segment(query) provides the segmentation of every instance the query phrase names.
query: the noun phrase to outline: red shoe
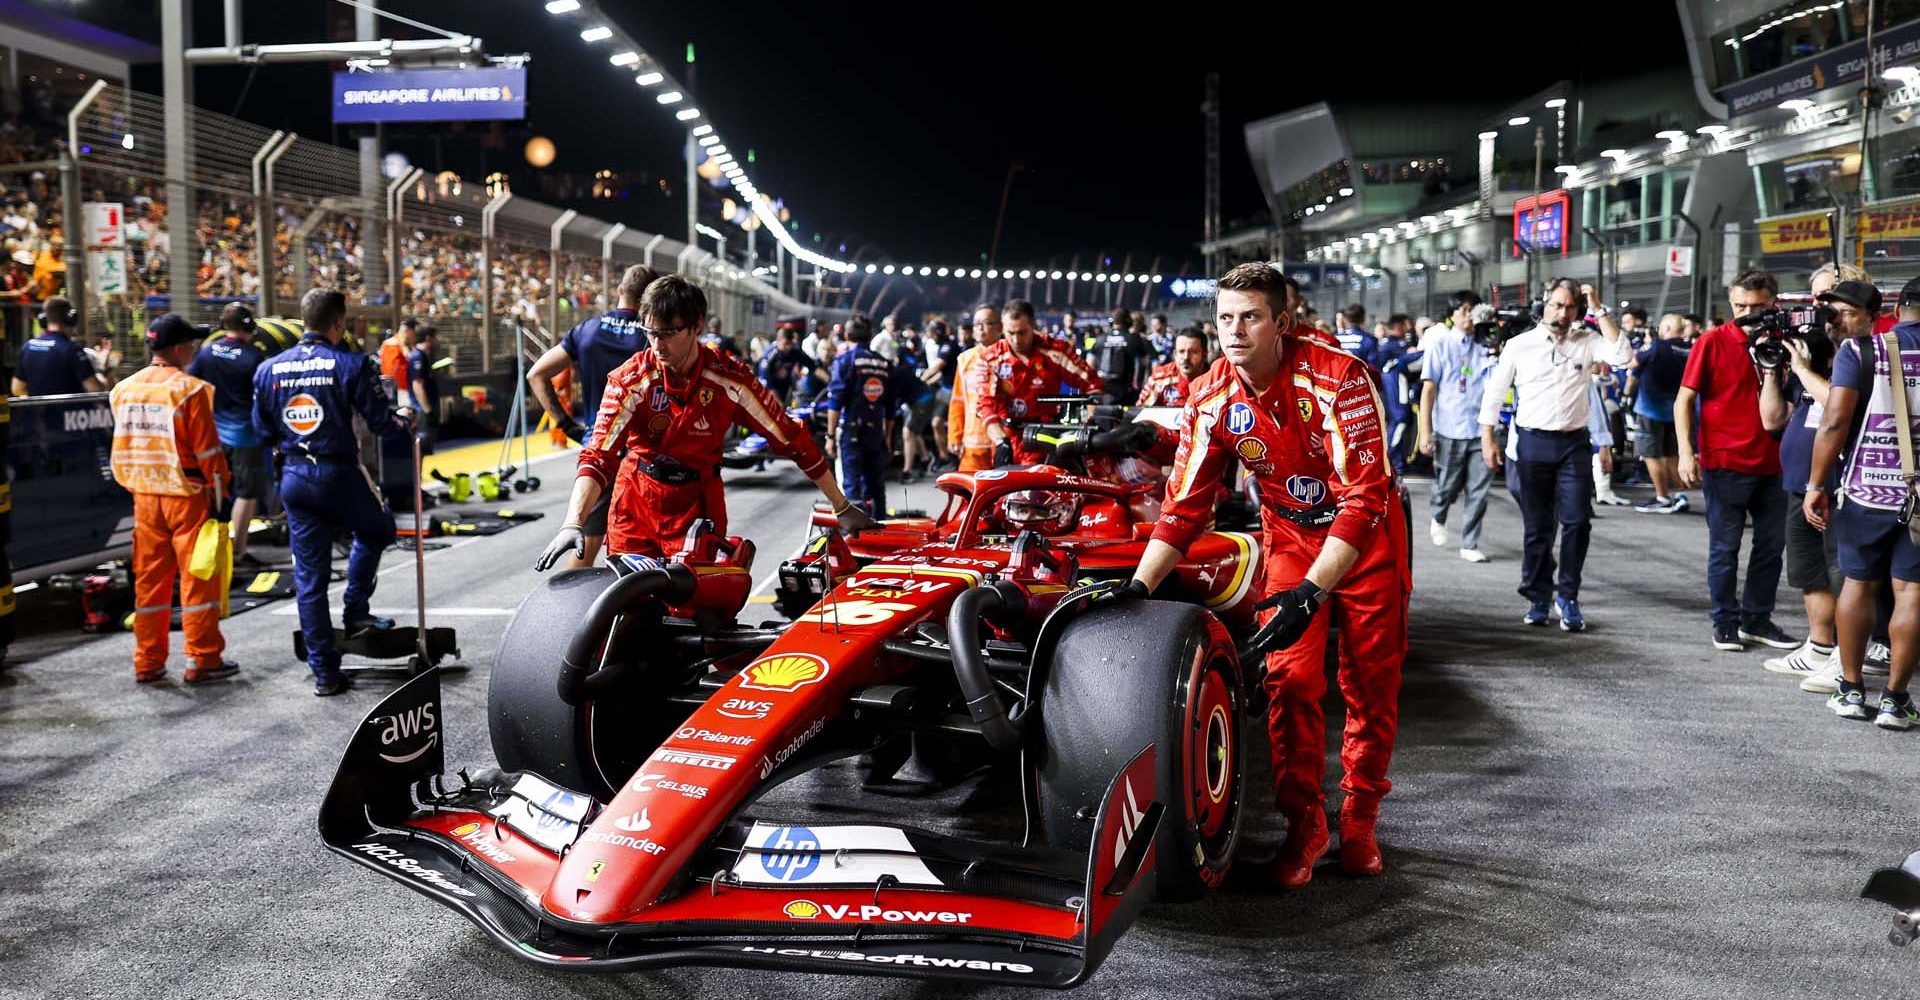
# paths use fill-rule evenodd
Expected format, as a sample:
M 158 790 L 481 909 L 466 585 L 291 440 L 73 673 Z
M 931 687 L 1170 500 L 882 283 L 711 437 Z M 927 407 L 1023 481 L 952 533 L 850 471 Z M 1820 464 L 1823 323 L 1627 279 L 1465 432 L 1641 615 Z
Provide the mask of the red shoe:
M 150 684 L 162 681 L 167 678 L 167 670 L 162 666 L 143 671 L 136 670 L 135 681 L 140 684 Z
M 1279 888 L 1290 891 L 1302 888 L 1310 882 L 1315 864 L 1326 854 L 1330 845 L 1330 838 L 1325 814 L 1321 809 L 1315 808 L 1302 817 L 1289 817 L 1289 829 L 1287 837 L 1270 868 L 1270 877 Z
M 1378 800 L 1362 803 L 1350 797 L 1342 806 L 1340 820 L 1340 864 L 1346 874 L 1357 877 L 1369 877 L 1381 875 L 1384 870 L 1383 859 L 1375 836 L 1378 808 Z

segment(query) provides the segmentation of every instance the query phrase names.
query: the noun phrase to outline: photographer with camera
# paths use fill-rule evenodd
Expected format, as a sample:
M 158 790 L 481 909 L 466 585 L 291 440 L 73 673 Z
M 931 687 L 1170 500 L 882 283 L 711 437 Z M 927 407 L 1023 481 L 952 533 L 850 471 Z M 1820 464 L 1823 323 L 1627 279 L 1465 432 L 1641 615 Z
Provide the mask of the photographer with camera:
M 1480 414 L 1483 458 L 1489 469 L 1498 470 L 1505 460 L 1495 441 L 1501 405 L 1509 390 L 1521 385 L 1514 414 L 1516 475 L 1525 530 L 1520 592 L 1531 604 L 1522 622 L 1542 627 L 1548 623 L 1550 599 L 1563 631 L 1584 631 L 1585 621 L 1578 602 L 1581 575 L 1590 537 L 1593 441 L 1589 432 L 1592 365 L 1597 362 L 1623 366 L 1631 358 L 1631 347 L 1591 287 L 1561 277 L 1549 283 L 1538 324 L 1507 342 L 1483 395 Z M 1557 582 L 1553 548 L 1557 528 L 1561 541 Z M 1581 323 L 1584 313 L 1596 316 L 1598 334 Z
M 1831 305 L 1839 323 L 1850 335 L 1836 350 L 1831 384 L 1815 438 L 1803 513 L 1810 526 L 1835 533 L 1843 585 L 1834 616 L 1842 672 L 1828 706 L 1844 719 L 1864 720 L 1869 716 L 1862 674 L 1882 583 L 1891 574 L 1895 608 L 1890 621 L 1891 671 L 1874 720 L 1883 729 L 1906 730 L 1920 720 L 1907 690 L 1920 639 L 1920 550 L 1907 523 L 1913 515 L 1914 487 L 1904 471 L 1912 466 L 1911 443 L 1900 431 L 1902 419 L 1913 430 L 1912 414 L 1920 413 L 1920 396 L 1909 373 L 1920 363 L 1920 279 L 1903 286 L 1898 302 L 1898 325 L 1879 337 L 1851 333 L 1871 330 L 1880 305 L 1878 289 L 1865 283 L 1841 282 L 1820 298 Z M 1824 485 L 1839 470 L 1836 502 Z M 1898 396 L 1894 391 L 1893 362 L 1902 374 Z M 1894 358 L 1881 339 L 1892 340 Z
M 1836 345 L 1851 337 L 1870 335 L 1879 297 L 1865 272 L 1855 266 L 1827 264 L 1812 274 L 1810 289 L 1816 299 L 1826 303 L 1833 294 L 1857 307 L 1848 311 L 1845 324 L 1831 307 L 1822 306 L 1813 311 L 1806 336 L 1784 337 L 1780 342 L 1789 352 L 1790 375 L 1763 379 L 1761 394 L 1762 419 L 1768 432 L 1780 434 L 1782 482 L 1789 498 L 1786 519 L 1786 568 L 1788 585 L 1801 591 L 1809 626 L 1806 641 L 1790 653 L 1764 661 L 1767 671 L 1810 677 L 1823 674 L 1839 675 L 1839 660 L 1835 648 L 1835 595 L 1840 585 L 1835 532 L 1821 532 L 1806 521 L 1803 504 L 1811 474 L 1813 440 L 1829 394 L 1832 361 Z M 1819 485 L 1829 492 L 1837 485 L 1830 476 Z M 1857 304 L 1871 301 L 1876 305 L 1871 312 Z
M 1460 559 L 1476 563 L 1488 561 L 1478 544 L 1493 470 L 1482 460 L 1477 423 L 1486 382 L 1498 359 L 1498 348 L 1482 343 L 1472 319 L 1481 298 L 1469 289 L 1452 295 L 1453 310 L 1445 325 L 1428 333 L 1419 406 L 1420 452 L 1434 459 L 1434 482 L 1430 500 L 1429 536 L 1435 546 L 1447 544 L 1446 523 L 1452 503 L 1464 493 Z
M 1771 274 L 1748 270 L 1735 279 L 1728 290 L 1732 321 L 1706 331 L 1692 349 L 1674 406 L 1681 486 L 1703 488 L 1709 529 L 1708 582 L 1712 602 L 1713 648 L 1740 652 L 1751 641 L 1790 651 L 1801 644 L 1771 621 L 1785 540 L 1786 493 L 1782 490 L 1779 445 L 1765 430 L 1761 420 L 1759 368 L 1779 378 L 1789 354 L 1778 342 L 1794 316 L 1774 307 L 1779 287 Z M 1739 545 L 1749 518 L 1754 528 L 1744 595 L 1738 580 Z M 1699 402 L 1697 452 L 1695 403 Z

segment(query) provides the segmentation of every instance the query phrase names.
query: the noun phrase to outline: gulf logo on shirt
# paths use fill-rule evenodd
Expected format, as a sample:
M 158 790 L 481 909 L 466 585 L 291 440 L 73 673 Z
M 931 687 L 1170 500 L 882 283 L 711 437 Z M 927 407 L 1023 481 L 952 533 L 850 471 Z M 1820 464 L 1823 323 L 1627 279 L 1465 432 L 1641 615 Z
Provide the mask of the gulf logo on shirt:
M 862 392 L 865 399 L 871 403 L 878 403 L 884 394 L 885 386 L 882 380 L 878 378 L 869 378 L 863 383 Z
M 296 435 L 307 436 L 320 427 L 324 419 L 325 412 L 316 399 L 307 393 L 299 393 L 290 398 L 282 409 L 283 424 Z

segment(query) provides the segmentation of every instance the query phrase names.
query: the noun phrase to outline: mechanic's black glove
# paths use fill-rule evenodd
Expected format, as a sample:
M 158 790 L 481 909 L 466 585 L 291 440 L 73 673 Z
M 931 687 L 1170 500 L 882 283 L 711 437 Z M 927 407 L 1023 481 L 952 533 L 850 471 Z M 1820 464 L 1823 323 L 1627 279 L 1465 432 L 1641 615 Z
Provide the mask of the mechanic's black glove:
M 1130 580 L 1119 589 L 1118 596 L 1127 600 L 1141 600 L 1148 599 L 1151 595 L 1151 588 L 1142 580 L 1136 578 Z
M 586 549 L 584 534 L 582 528 L 577 525 L 564 525 L 533 564 L 536 571 L 543 572 L 557 563 L 561 557 L 570 553 L 579 556 L 584 556 Z
M 993 457 L 993 467 L 999 467 L 1010 466 L 1015 462 L 1011 438 L 1001 440 L 994 448 Z
M 562 430 L 566 437 L 576 443 L 582 443 L 587 432 L 587 428 L 580 420 L 569 419 L 562 426 Z
M 864 509 L 850 502 L 844 509 L 834 512 L 841 532 L 849 537 L 855 537 L 863 531 L 881 528 L 881 524 Z
M 1287 648 L 1300 639 L 1323 604 L 1326 594 L 1310 581 L 1304 580 L 1294 588 L 1276 593 L 1256 604 L 1255 610 L 1278 609 L 1268 622 L 1254 633 L 1239 652 L 1243 663 L 1262 657 L 1267 653 Z
M 221 522 L 230 522 L 235 501 L 235 497 L 229 494 L 224 496 L 220 502 L 214 520 Z

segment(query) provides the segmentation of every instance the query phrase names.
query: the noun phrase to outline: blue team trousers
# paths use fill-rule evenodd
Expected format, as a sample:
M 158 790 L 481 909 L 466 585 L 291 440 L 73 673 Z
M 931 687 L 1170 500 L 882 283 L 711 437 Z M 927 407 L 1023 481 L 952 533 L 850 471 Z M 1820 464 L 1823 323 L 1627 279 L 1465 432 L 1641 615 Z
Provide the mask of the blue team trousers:
M 852 502 L 859 504 L 876 517 L 884 517 L 886 513 L 884 490 L 885 475 L 890 457 L 883 427 L 879 422 L 841 423 L 838 432 L 838 441 L 842 490 Z
M 352 621 L 367 618 L 380 554 L 396 540 L 395 524 L 366 471 L 358 464 L 314 462 L 290 456 L 281 475 L 280 486 L 289 526 L 299 617 L 309 665 L 318 680 L 330 679 L 338 670 L 342 654 L 335 645 L 327 594 L 331 579 L 335 531 L 344 531 L 352 538 L 343 603 L 343 620 Z

